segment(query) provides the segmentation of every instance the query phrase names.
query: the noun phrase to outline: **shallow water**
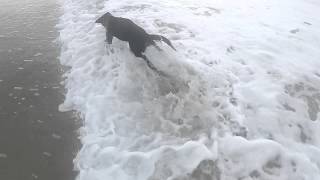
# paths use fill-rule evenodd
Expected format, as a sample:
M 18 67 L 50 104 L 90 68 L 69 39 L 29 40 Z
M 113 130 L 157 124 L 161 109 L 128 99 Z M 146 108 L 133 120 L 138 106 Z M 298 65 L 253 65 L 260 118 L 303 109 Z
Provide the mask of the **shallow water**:
M 57 37 L 58 34 L 55 28 L 59 14 L 57 2 L 52 0 L 46 1 L 41 0 L 39 1 L 23 0 L 11 1 L 0 0 L 0 180 L 33 180 L 37 179 L 50 180 L 57 179 L 70 180 L 75 178 L 72 161 L 77 146 L 75 118 L 72 113 L 62 113 L 58 111 L 58 106 L 63 100 L 63 96 L 64 88 L 60 83 L 62 79 L 62 70 L 57 57 L 59 54 L 59 46 L 53 42 Z

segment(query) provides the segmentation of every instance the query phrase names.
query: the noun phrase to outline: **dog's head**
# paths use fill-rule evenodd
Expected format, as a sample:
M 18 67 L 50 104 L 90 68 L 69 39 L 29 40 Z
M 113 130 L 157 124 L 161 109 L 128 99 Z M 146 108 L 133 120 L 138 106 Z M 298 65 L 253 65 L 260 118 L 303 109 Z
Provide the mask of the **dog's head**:
M 111 16 L 112 18 L 112 14 L 108 12 L 106 13 L 95 21 L 95 23 L 97 23 L 101 24 L 106 27 L 107 27 L 110 19 Z

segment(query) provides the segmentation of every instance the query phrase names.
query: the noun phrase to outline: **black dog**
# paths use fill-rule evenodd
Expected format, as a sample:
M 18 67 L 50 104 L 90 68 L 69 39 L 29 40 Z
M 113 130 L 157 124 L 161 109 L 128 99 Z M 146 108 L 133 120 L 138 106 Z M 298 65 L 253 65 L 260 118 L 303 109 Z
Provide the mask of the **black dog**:
M 156 45 L 155 40 L 159 41 L 163 41 L 167 44 L 173 49 L 176 50 L 168 39 L 163 36 L 159 35 L 149 34 L 142 28 L 137 25 L 129 19 L 118 17 L 113 16 L 108 12 L 95 21 L 99 23 L 105 27 L 106 31 L 106 41 L 111 45 L 113 37 L 117 37 L 119 39 L 123 41 L 127 41 L 129 43 L 130 49 L 136 57 L 140 57 L 143 58 L 151 69 L 156 70 L 156 69 L 150 62 L 145 55 L 141 54 L 146 50 L 147 46 L 152 45 L 156 46 L 160 51 L 160 48 Z

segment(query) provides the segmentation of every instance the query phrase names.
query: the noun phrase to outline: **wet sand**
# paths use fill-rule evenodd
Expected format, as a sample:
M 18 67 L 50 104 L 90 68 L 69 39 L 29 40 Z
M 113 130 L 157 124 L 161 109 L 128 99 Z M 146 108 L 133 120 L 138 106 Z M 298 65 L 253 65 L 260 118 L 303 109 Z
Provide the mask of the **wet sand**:
M 64 99 L 64 87 L 60 83 L 62 80 L 62 68 L 58 61 L 59 52 L 59 48 L 57 44 L 53 43 L 58 34 L 54 26 L 58 22 L 59 12 L 57 1 L 51 0 L 20 0 L 16 1 L 6 0 L 0 0 L 0 119 L 0 180 L 31 180 L 35 179 L 48 180 L 70 180 L 75 179 L 77 172 L 73 171 L 73 158 L 79 148 L 79 143 L 77 137 L 78 122 L 76 116 L 71 112 L 62 113 L 58 111 L 58 105 L 62 103 Z

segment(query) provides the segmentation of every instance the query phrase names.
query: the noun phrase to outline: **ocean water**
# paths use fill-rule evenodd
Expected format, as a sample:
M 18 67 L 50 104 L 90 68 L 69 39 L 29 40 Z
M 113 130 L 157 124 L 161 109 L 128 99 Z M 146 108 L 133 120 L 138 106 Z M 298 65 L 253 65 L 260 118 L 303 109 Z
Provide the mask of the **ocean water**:
M 320 23 L 319 14 L 320 2 L 313 0 L 236 0 L 213 1 L 205 0 L 194 1 L 188 0 L 133 1 L 99 0 L 66 0 L 61 2 L 62 15 L 58 26 L 60 33 L 59 39 L 62 46 L 60 63 L 71 68 L 65 75 L 65 86 L 67 90 L 65 102 L 59 106 L 61 111 L 76 110 L 83 118 L 83 126 L 80 130 L 82 147 L 74 161 L 75 167 L 79 171 L 78 180 L 263 180 L 320 180 L 320 126 L 319 122 L 320 84 Z M 129 18 L 153 34 L 161 34 L 171 40 L 177 51 L 175 52 L 163 43 L 158 44 L 163 51 L 150 46 L 145 53 L 152 63 L 167 75 L 160 75 L 149 69 L 143 60 L 135 57 L 130 51 L 127 43 L 115 39 L 112 45 L 105 44 L 105 31 L 103 27 L 93 22 L 105 12 L 110 12 L 114 15 Z

